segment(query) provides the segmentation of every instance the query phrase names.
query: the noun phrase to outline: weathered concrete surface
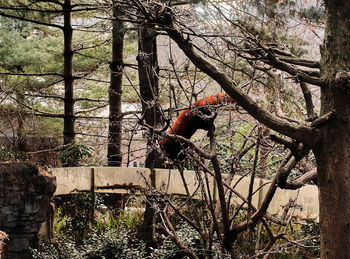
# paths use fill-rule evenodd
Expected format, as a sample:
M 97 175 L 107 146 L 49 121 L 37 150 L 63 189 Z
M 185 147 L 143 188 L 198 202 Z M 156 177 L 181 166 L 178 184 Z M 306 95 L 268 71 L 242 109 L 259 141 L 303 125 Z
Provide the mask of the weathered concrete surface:
M 303 218 L 313 219 L 318 221 L 319 217 L 318 189 L 316 185 L 306 185 L 298 190 L 285 190 L 278 188 L 272 200 L 268 209 L 269 213 L 277 215 L 281 215 L 283 211 L 285 204 L 286 206 L 291 198 L 294 202 L 297 206 L 294 208 L 294 215 Z M 265 179 L 255 178 L 254 183 L 254 187 L 253 189 L 255 193 L 252 200 L 252 204 L 257 207 L 259 207 L 267 192 L 270 186 L 270 181 Z M 232 182 L 231 186 L 240 194 L 247 198 L 249 185 L 250 181 L 250 177 L 244 177 L 236 176 Z M 242 203 L 242 199 L 241 199 L 236 196 L 232 200 L 238 204 Z
M 57 187 L 55 195 L 58 195 L 72 193 L 79 191 L 91 191 L 93 187 L 96 192 L 113 193 L 139 193 L 151 186 L 151 179 L 150 177 L 151 173 L 150 169 L 144 168 L 134 168 L 112 167 L 67 167 L 63 168 L 53 168 L 52 173 L 57 177 Z
M 147 189 L 152 185 L 151 180 L 151 173 L 150 169 L 144 168 L 107 167 L 106 167 L 94 167 L 92 169 L 94 173 L 94 185 L 96 192 L 113 193 L 139 193 L 143 192 Z
M 66 194 L 71 193 L 75 191 L 91 191 L 92 178 L 91 167 L 66 167 L 64 168 L 54 168 L 52 172 L 56 177 L 57 188 L 55 194 L 55 195 Z
M 249 188 L 250 182 L 251 181 L 250 177 L 241 177 L 243 176 L 236 175 L 233 179 L 231 184 L 230 186 L 241 195 L 246 198 L 248 197 Z M 252 204 L 256 207 L 258 207 L 262 197 L 261 198 L 261 193 L 266 189 L 267 192 L 267 188 L 265 186 L 261 187 L 267 181 L 259 178 L 255 178 L 254 181 L 253 189 L 253 193 L 255 193 L 252 198 Z M 243 203 L 242 199 L 235 195 L 234 194 L 232 198 L 232 202 L 239 204 Z
M 153 174 L 149 169 L 143 168 L 101 167 L 85 168 L 79 167 L 73 168 L 53 168 L 53 174 L 56 175 L 58 184 L 56 194 L 65 194 L 76 191 L 88 191 L 94 188 L 96 192 L 127 193 L 138 193 L 147 192 L 150 186 L 160 191 L 170 194 L 187 194 L 183 179 L 177 170 L 155 169 Z M 313 185 L 307 185 L 298 190 L 284 190 L 278 189 L 269 207 L 268 211 L 272 214 L 281 214 L 283 208 L 289 201 L 289 199 L 294 199 L 298 206 L 295 210 L 295 215 L 304 218 L 310 218 L 318 220 L 319 215 L 318 206 L 318 188 Z M 195 198 L 201 198 L 201 189 L 198 178 L 205 175 L 200 176 L 193 171 L 185 171 L 184 174 L 187 189 L 191 196 Z M 258 207 L 265 195 L 269 187 L 269 181 L 257 178 L 254 181 L 254 189 L 255 193 L 252 200 L 253 205 Z M 247 198 L 250 177 L 235 176 L 231 185 L 234 189 L 244 197 Z M 213 177 L 209 176 L 209 187 L 211 194 L 217 194 Z M 231 202 L 241 204 L 243 200 L 234 194 Z
M 5 163 L 0 165 L 0 230 L 6 232 L 9 237 L 7 245 L 7 258 L 18 259 L 31 258 L 29 251 L 29 247 L 33 241 L 37 238 L 37 234 L 41 223 L 45 220 L 46 212 L 50 201 L 56 188 L 55 177 L 47 173 L 42 173 L 34 166 L 28 163 Z
M 193 171 L 187 170 L 183 171 L 183 178 L 178 170 L 156 169 L 155 172 L 155 184 L 154 186 L 156 189 L 168 194 L 180 194 L 187 195 L 187 191 L 191 197 L 196 198 L 202 198 L 201 194 L 203 190 L 200 184 L 199 177 L 203 177 L 203 175 L 200 176 Z M 209 187 L 210 185 L 210 191 L 212 191 L 214 186 L 213 184 L 213 180 L 211 177 Z M 187 189 L 186 191 L 185 185 Z

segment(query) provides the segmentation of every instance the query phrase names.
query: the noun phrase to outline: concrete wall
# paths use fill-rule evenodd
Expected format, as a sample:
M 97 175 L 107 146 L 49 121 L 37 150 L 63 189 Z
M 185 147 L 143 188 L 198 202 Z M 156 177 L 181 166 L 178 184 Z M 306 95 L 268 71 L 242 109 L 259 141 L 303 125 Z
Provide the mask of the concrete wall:
M 191 196 L 200 199 L 202 195 L 202 188 L 207 188 L 200 185 L 199 177 L 204 177 L 204 174 L 199 175 L 192 171 L 184 171 L 183 178 L 177 170 L 157 169 L 152 173 L 150 169 L 145 168 L 101 167 L 76 167 L 72 168 L 56 168 L 51 169 L 57 180 L 57 187 L 55 195 L 66 194 L 79 191 L 89 191 L 93 189 L 97 192 L 112 193 L 148 193 L 152 187 L 160 191 L 170 194 L 181 194 L 186 195 L 188 191 Z M 273 214 L 279 214 L 283 211 L 283 207 L 288 203 L 290 199 L 294 199 L 299 206 L 295 209 L 295 215 L 304 218 L 310 218 L 318 220 L 319 213 L 318 208 L 318 190 L 316 186 L 312 185 L 307 185 L 298 190 L 284 190 L 278 189 L 269 207 L 268 211 Z M 269 181 L 267 180 L 256 178 L 254 182 L 254 190 L 258 190 L 253 197 L 253 205 L 257 207 L 265 195 L 269 187 Z M 250 178 L 248 177 L 235 176 L 231 185 L 236 191 L 246 198 L 248 193 L 248 189 Z M 217 193 L 213 177 L 208 176 L 209 186 L 209 191 L 214 195 Z M 242 200 L 238 197 L 233 195 L 232 203 L 241 204 Z M 185 188 L 184 180 L 187 187 Z

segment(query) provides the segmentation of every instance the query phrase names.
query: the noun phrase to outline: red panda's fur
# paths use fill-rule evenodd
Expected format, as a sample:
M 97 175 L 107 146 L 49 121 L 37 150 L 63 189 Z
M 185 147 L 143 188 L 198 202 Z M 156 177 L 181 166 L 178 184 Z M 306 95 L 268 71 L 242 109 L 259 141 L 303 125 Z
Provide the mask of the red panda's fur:
M 199 129 L 209 130 L 210 125 L 211 127 L 212 120 L 208 120 L 200 114 L 211 114 L 209 107 L 211 105 L 215 105 L 221 103 L 228 102 L 232 103 L 233 99 L 229 97 L 226 93 L 221 92 L 217 94 L 212 96 L 208 96 L 193 103 L 191 108 L 181 111 L 176 120 L 166 132 L 177 136 L 181 136 L 190 139 L 195 132 Z M 160 142 L 161 147 L 169 157 L 173 159 L 178 158 L 184 157 L 179 154 L 184 147 L 184 145 L 177 140 L 173 138 L 168 137 L 164 137 Z

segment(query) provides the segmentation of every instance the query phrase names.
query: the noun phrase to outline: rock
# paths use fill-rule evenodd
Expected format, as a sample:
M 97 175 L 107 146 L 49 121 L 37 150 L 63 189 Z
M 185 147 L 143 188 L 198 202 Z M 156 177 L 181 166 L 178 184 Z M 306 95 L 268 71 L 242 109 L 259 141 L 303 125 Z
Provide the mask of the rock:
M 6 244 L 8 241 L 8 237 L 6 233 L 2 231 L 0 231 L 0 259 L 6 259 L 6 253 L 7 255 L 6 248 Z
M 5 231 L 9 239 L 6 245 L 7 251 L 7 258 L 18 259 L 31 258 L 29 248 L 33 240 L 36 240 L 38 231 L 41 224 L 45 219 L 47 210 L 51 199 L 56 188 L 56 178 L 46 172 L 39 172 L 38 168 L 29 163 L 0 163 L 0 230 Z

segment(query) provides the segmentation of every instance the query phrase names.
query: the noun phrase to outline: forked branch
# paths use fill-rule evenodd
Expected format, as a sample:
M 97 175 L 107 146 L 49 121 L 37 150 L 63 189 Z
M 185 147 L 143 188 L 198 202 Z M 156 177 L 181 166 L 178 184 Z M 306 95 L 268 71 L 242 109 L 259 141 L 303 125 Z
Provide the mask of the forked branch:
M 168 34 L 178 45 L 195 66 L 197 67 L 217 82 L 231 98 L 232 98 L 251 115 L 256 119 L 270 128 L 276 131 L 286 135 L 310 146 L 314 145 L 317 141 L 319 136 L 318 130 L 303 124 L 292 123 L 278 117 L 269 112 L 257 104 L 251 97 L 246 94 L 239 88 L 233 84 L 225 74 L 219 71 L 219 69 L 210 62 L 198 54 L 194 49 L 193 45 L 189 39 L 186 39 L 179 29 L 172 20 L 173 18 L 169 16 L 167 19 L 162 19 L 168 22 L 164 28 Z

